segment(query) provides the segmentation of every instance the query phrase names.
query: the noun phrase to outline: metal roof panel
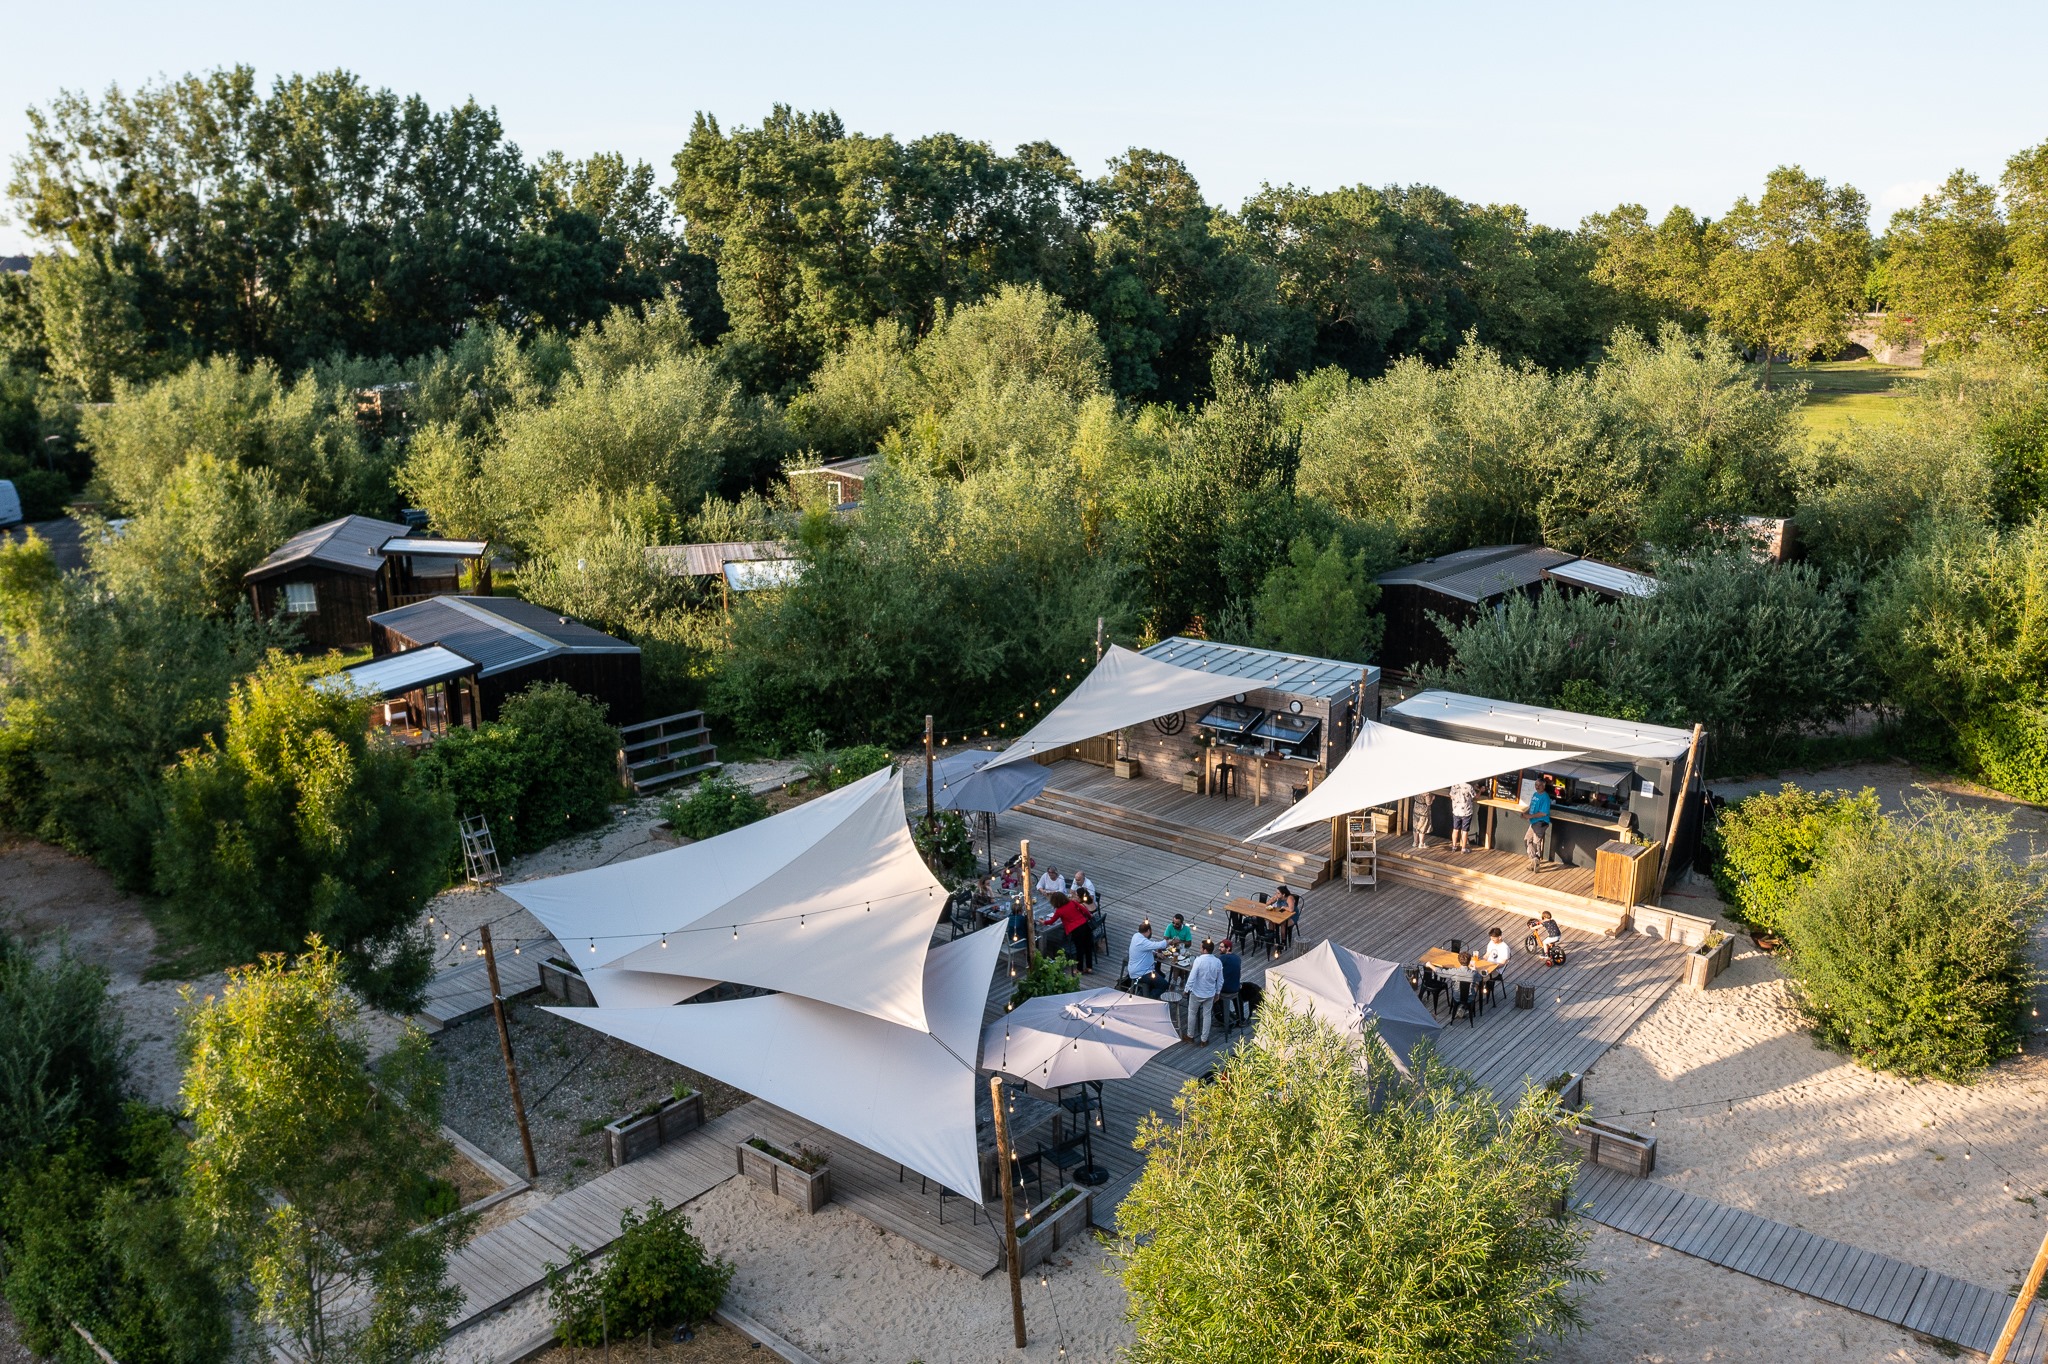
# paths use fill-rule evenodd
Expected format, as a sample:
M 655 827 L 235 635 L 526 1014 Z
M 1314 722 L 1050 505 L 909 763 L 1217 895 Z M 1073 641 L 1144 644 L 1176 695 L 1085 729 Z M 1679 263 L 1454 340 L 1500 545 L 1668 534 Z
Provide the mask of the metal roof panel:
M 1431 690 L 1420 693 L 1387 710 L 1387 718 L 1406 717 L 1433 721 L 1530 746 L 1581 750 L 1589 755 L 1604 753 L 1664 760 L 1683 758 L 1692 743 L 1690 730 L 1543 708 L 1447 691 Z
M 1364 679 L 1376 682 L 1379 672 L 1376 666 L 1307 656 L 1290 655 L 1260 648 L 1175 636 L 1142 651 L 1145 656 L 1195 670 L 1245 678 L 1249 689 L 1271 689 L 1290 694 L 1328 699 L 1343 695 Z

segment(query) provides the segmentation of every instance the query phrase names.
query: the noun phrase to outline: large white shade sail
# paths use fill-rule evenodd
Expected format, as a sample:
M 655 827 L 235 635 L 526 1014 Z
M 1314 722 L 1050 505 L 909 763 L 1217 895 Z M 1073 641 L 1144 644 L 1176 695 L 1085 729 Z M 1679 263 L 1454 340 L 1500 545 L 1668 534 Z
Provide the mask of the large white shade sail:
M 559 1015 L 726 1082 L 977 1199 L 981 1193 L 975 1111 L 976 1051 L 990 984 L 1004 939 L 1000 924 L 931 950 L 923 959 L 919 992 L 930 1031 L 908 1028 L 812 999 L 785 994 L 730 1001 L 649 1008 L 552 1008 Z
M 1111 646 L 1099 663 L 1075 689 L 1030 730 L 986 765 L 988 769 L 1058 751 L 1072 744 L 1168 714 L 1207 705 L 1257 687 L 1245 678 L 1218 675 L 1159 661 L 1120 646 Z
M 582 968 L 600 1006 L 667 1004 L 721 981 L 748 984 L 801 996 L 914 1029 L 926 1027 L 921 965 L 947 893 L 915 849 L 904 815 L 901 774 L 889 768 L 796 808 L 699 843 L 608 866 L 506 886 L 505 893 L 535 914 Z
M 1289 1011 L 1319 1018 L 1353 1041 L 1361 1041 L 1366 1024 L 1376 1023 L 1379 1037 L 1405 1072 L 1414 1045 L 1441 1027 L 1409 986 L 1400 964 L 1363 955 L 1326 940 L 1294 960 L 1267 969 L 1265 1004 L 1279 1003 Z
M 1581 756 L 1578 751 L 1531 750 L 1449 740 L 1364 720 L 1350 749 L 1329 776 L 1304 798 L 1247 837 L 1252 841 L 1467 781 L 1474 781 L 1542 763 Z

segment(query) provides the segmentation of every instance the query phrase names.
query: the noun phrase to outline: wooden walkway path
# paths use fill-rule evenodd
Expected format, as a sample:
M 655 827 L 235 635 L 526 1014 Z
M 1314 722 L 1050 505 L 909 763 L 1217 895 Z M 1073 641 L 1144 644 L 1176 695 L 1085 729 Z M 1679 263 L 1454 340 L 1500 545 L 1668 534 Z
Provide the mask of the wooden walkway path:
M 415 1022 L 432 1032 L 487 1012 L 491 1006 L 487 964 L 479 957 L 473 956 L 436 973 L 427 985 L 421 1009 L 414 1015 Z M 540 988 L 538 953 L 535 957 L 515 956 L 499 958 L 500 984 L 508 1000 Z
M 1681 1191 L 1653 1179 L 1637 1179 L 1606 1168 L 1585 1168 L 1574 1184 L 1587 1216 L 1607 1226 L 1764 1281 L 1890 1323 L 1917 1334 L 1988 1354 L 2013 1304 L 2012 1296 Z M 2011 1357 L 2017 1360 L 2039 1359 L 2048 1347 L 2048 1306 L 2038 1300 L 2031 1308 Z

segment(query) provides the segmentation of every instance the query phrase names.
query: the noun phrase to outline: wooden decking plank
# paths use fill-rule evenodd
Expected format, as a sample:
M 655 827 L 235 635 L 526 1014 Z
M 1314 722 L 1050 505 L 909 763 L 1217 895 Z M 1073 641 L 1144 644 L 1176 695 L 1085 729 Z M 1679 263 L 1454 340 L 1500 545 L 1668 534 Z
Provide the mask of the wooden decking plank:
M 1736 1249 L 1735 1253 L 1723 1262 L 1726 1267 L 1748 1274 L 1779 1251 L 1795 1229 L 1782 1224 L 1756 1217 L 1752 1213 L 1751 1217 L 1755 1233 Z
M 1954 1330 L 1950 1337 L 1966 1348 L 1987 1351 L 1995 1339 L 1995 1327 L 1987 1334 L 1986 1323 L 1996 1310 L 1996 1295 L 1989 1289 L 1977 1284 L 1967 1284 L 1965 1292 L 1954 1305 Z
M 1908 1268 L 1904 1263 L 1882 1254 L 1872 1253 L 1875 1264 L 1872 1273 L 1868 1274 L 1843 1305 L 1866 1315 L 1878 1316 L 1877 1307 L 1889 1293 L 1893 1284 L 1903 1277 Z
M 1731 1216 L 1724 1220 L 1711 1243 L 1703 1247 L 1702 1257 L 1725 1267 L 1743 1247 L 1757 1234 L 1757 1225 L 1754 1216 L 1743 1210 L 1730 1207 Z
M 1875 1304 L 1871 1314 L 1895 1323 L 1901 1321 L 1906 1310 L 1919 1295 L 1930 1272 L 1922 1267 L 1907 1265 L 1905 1273 L 1896 1277 L 1888 1287 L 1884 1296 Z
M 1709 1202 L 1709 1210 L 1704 1218 L 1685 1229 L 1672 1248 L 1697 1258 L 1707 1259 L 1707 1249 L 1720 1234 L 1723 1227 L 1734 1210 L 1724 1204 Z
M 1958 1298 L 1965 1284 L 1951 1276 L 1930 1272 L 1920 1293 L 1902 1316 L 1901 1323 L 1924 1334 L 1940 1337 L 1948 1336 L 1948 1311 L 1950 1304 Z
M 1828 1239 L 1826 1254 L 1804 1268 L 1800 1277 L 1802 1282 L 1792 1285 L 1795 1290 L 1814 1297 L 1825 1299 L 1827 1286 L 1835 1276 L 1837 1269 L 1850 1255 L 1852 1248 L 1841 1242 Z
M 1884 1271 L 1885 1257 L 1858 1248 L 1837 1273 L 1836 1281 L 1828 1290 L 1828 1301 L 1850 1308 Z
M 1685 1215 L 1670 1222 L 1659 1234 L 1659 1242 L 1682 1253 L 1689 1253 L 1688 1248 L 1699 1233 L 1720 1216 L 1722 1206 L 1710 1200 L 1688 1196 Z

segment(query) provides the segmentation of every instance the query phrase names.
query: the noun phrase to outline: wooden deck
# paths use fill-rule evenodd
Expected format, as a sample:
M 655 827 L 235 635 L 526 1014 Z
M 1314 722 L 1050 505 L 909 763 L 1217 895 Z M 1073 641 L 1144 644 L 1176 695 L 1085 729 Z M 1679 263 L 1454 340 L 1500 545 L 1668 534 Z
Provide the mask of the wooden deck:
M 2011 1294 L 1963 1281 L 1684 1192 L 1652 1179 L 1638 1179 L 1606 1168 L 1586 1168 L 1574 1183 L 1585 1215 L 1604 1225 L 1802 1294 L 1882 1320 L 1924 1336 L 1988 1355 L 2013 1304 Z M 2015 1360 L 2037 1360 L 2048 1347 L 2048 1306 L 2038 1301 L 2031 1308 L 2011 1356 Z
M 491 1006 L 487 966 L 480 956 L 472 956 L 436 973 L 427 987 L 421 1008 L 413 1019 L 430 1032 L 485 1013 Z M 539 989 L 538 957 L 519 956 L 502 956 L 499 961 L 500 984 L 508 1000 Z

